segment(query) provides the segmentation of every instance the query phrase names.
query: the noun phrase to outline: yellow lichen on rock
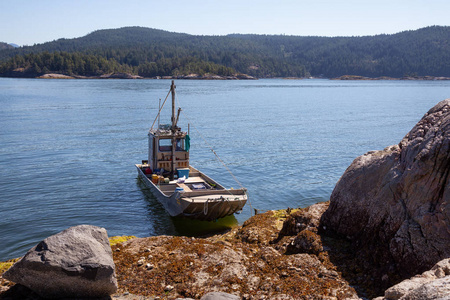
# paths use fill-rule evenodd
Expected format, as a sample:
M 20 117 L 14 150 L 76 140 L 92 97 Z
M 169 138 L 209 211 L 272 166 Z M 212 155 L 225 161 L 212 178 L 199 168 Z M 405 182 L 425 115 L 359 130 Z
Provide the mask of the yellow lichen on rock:
M 21 258 L 15 258 L 17 259 L 12 259 L 5 262 L 0 262 L 0 275 L 4 273 L 6 271 L 16 262 Z
M 114 237 L 109 237 L 109 241 L 111 246 L 113 246 L 117 244 L 122 243 L 131 239 L 133 239 L 137 237 L 135 236 L 112 236 Z

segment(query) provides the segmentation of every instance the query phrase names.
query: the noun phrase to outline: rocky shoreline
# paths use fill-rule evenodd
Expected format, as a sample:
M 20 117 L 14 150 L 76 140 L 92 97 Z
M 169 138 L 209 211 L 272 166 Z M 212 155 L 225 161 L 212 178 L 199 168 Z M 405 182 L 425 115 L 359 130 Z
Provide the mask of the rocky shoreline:
M 356 75 L 344 75 L 339 77 L 333 78 L 330 79 L 333 80 L 416 80 L 425 81 L 446 80 L 450 80 L 450 77 L 436 76 L 404 76 L 400 78 L 389 77 L 387 76 L 375 77 L 375 78 Z
M 138 75 L 134 75 L 129 73 L 115 73 L 107 74 L 96 76 L 88 76 L 72 75 L 55 73 L 41 74 L 25 74 L 21 71 L 17 71 L 5 77 L 20 78 L 27 78 L 50 79 L 168 79 L 191 80 L 257 80 L 257 78 L 251 76 L 246 74 L 236 74 L 229 76 L 224 76 L 213 74 L 206 74 L 202 75 L 196 74 L 169 76 L 143 77 Z
M 431 287 L 437 287 L 433 292 L 445 291 L 450 280 L 450 259 L 443 260 L 429 271 L 402 282 L 400 276 L 389 278 L 389 284 L 383 280 L 374 280 L 372 273 L 378 267 L 370 263 L 369 254 L 363 256 L 354 249 L 348 239 L 333 234 L 320 227 L 320 219 L 329 206 L 329 202 L 312 205 L 303 209 L 272 211 L 254 216 L 240 226 L 232 229 L 225 233 L 203 238 L 159 236 L 145 238 L 123 237 L 117 243 L 110 239 L 118 286 L 117 292 L 107 299 L 199 299 L 210 292 L 218 292 L 240 296 L 235 299 L 369 299 L 382 295 L 377 300 L 397 299 L 420 288 L 424 289 L 425 284 Z M 15 299 L 42 300 L 37 294 L 23 286 L 8 281 L 0 276 L 0 299 Z M 1 275 L 9 266 L 0 270 Z M 424 298 L 405 298 L 409 299 L 426 299 Z
M 332 261 L 342 256 L 340 242 L 332 237 L 320 237 L 318 228 L 320 217 L 327 208 L 329 203 L 320 203 L 304 209 L 272 211 L 254 216 L 240 226 L 225 233 L 203 238 L 160 236 L 145 238 L 135 238 L 112 245 L 112 250 L 119 290 L 112 298 L 125 299 L 130 295 L 140 295 L 148 299 L 165 299 L 188 298 L 197 299 L 210 292 L 222 292 L 238 295 L 243 299 L 306 299 L 311 295 L 325 299 L 358 299 L 358 295 Z M 36 294 L 22 286 L 14 285 L 4 279 L 0 279 L 1 285 L 4 291 L 0 295 L 0 300 L 19 295 L 35 299 L 41 299 Z M 299 230 L 308 232 L 308 239 L 299 243 L 295 242 Z
M 224 76 L 213 74 L 205 74 L 203 75 L 195 74 L 168 76 L 144 77 L 128 73 L 113 73 L 96 76 L 86 76 L 62 74 L 57 73 L 39 74 L 34 74 L 24 73 L 21 69 L 5 76 L 2 77 L 21 78 L 55 79 L 155 79 L 200 80 L 258 80 L 258 78 L 245 74 L 236 74 L 229 76 Z M 373 77 L 368 77 L 356 75 L 344 75 L 334 78 L 310 77 L 276 77 L 280 79 L 292 80 L 315 79 L 346 80 L 408 80 L 431 81 L 441 81 L 450 80 L 450 77 L 434 76 L 404 76 L 400 78 L 388 77 L 389 76 Z

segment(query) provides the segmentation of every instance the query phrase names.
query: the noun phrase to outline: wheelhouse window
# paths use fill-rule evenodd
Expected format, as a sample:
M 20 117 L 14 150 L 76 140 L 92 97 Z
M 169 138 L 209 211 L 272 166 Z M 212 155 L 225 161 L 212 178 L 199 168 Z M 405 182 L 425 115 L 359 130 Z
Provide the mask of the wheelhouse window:
M 159 151 L 162 152 L 171 152 L 172 150 L 172 140 L 170 139 L 160 139 L 159 142 Z
M 186 150 L 184 148 L 184 139 L 177 139 L 176 142 L 176 151 L 182 151 Z
M 172 150 L 172 140 L 170 139 L 160 139 L 159 142 L 159 151 L 162 152 L 171 152 Z M 185 151 L 185 140 L 183 139 L 176 139 L 176 146 L 175 150 L 178 151 Z

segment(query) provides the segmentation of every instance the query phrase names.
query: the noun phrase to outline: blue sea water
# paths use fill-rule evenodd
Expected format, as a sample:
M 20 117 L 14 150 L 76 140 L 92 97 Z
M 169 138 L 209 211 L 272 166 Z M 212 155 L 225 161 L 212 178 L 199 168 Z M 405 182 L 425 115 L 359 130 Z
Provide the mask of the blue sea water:
M 169 80 L 49 80 L 0 78 L 0 241 L 0 261 L 20 256 L 42 239 L 74 225 L 90 224 L 106 228 L 109 235 L 130 235 L 143 236 L 205 233 L 205 227 L 215 228 L 241 223 L 250 217 L 254 209 L 265 210 L 301 207 L 328 200 L 334 186 L 353 159 L 366 152 L 398 143 L 426 112 L 438 102 L 450 96 L 450 81 L 351 81 L 270 79 L 253 81 L 177 81 L 177 103 L 183 108 L 179 123 L 184 130 L 190 122 L 191 150 L 191 164 L 198 168 L 228 187 L 240 187 L 210 151 L 212 147 L 244 187 L 248 188 L 250 200 L 241 214 L 218 223 L 192 222 L 169 217 L 160 204 L 144 190 L 138 179 L 134 165 L 147 157 L 147 133 L 157 113 L 160 97 L 163 101 L 171 85 Z M 168 107 L 162 117 L 162 122 L 170 123 Z

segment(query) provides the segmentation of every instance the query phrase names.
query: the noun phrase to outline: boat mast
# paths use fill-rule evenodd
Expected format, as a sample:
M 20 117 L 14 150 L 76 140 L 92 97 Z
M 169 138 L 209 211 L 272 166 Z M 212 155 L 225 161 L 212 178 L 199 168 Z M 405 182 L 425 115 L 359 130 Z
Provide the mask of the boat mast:
M 172 80 L 171 90 L 172 98 L 172 119 L 171 117 L 172 125 L 172 132 L 175 133 L 175 128 L 176 124 L 175 119 L 175 87 L 174 80 Z
M 171 90 L 172 98 L 172 119 L 171 117 L 172 123 L 172 156 L 171 171 L 170 180 L 174 180 L 175 167 L 175 163 L 176 155 L 175 157 L 176 143 L 176 128 L 175 109 L 175 87 L 174 80 L 172 80 Z

